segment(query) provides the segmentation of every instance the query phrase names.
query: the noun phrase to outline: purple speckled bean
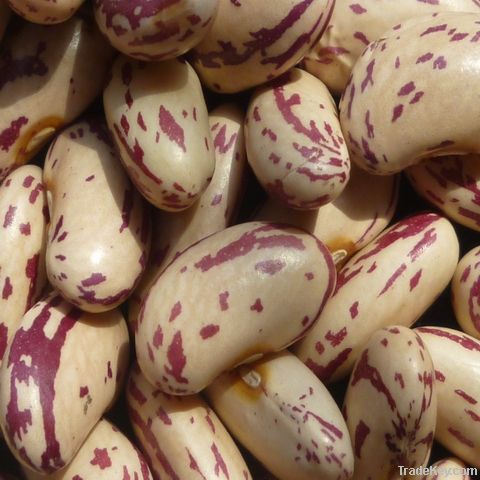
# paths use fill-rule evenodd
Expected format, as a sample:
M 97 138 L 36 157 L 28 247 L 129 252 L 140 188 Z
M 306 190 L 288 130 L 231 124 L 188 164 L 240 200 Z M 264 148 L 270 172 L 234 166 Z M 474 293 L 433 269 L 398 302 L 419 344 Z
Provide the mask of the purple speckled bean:
M 238 106 L 233 104 L 225 104 L 210 112 L 209 120 L 215 153 L 216 166 L 212 180 L 197 202 L 187 210 L 180 212 L 167 212 L 156 209 L 153 214 L 152 252 L 150 261 L 139 285 L 129 301 L 129 325 L 134 331 L 143 298 L 158 274 L 177 256 L 185 249 L 205 237 L 230 226 L 237 211 L 245 189 L 246 158 L 243 131 L 244 114 Z
M 29 161 L 54 135 L 61 126 L 72 121 L 83 112 L 101 91 L 113 52 L 111 48 L 98 32 L 80 18 L 73 18 L 68 21 L 54 26 L 43 26 L 22 22 L 17 29 L 11 29 L 2 43 L 0 54 L 0 103 L 2 107 L 0 121 L 0 180 L 6 176 L 12 169 Z
M 308 210 L 317 208 L 330 202 L 340 195 L 349 180 L 350 160 L 338 119 L 337 109 L 333 99 L 325 86 L 313 76 L 299 69 L 293 69 L 271 85 L 264 86 L 255 92 L 250 102 L 245 123 L 246 144 L 248 160 L 259 181 L 268 193 L 289 207 Z
M 253 480 L 237 447 L 227 431 L 216 415 L 199 395 L 177 397 L 168 395 L 156 389 L 145 378 L 136 364 L 132 368 L 127 388 L 127 401 L 130 420 L 139 443 L 148 461 L 155 479 L 187 480 Z
M 455 315 L 460 327 L 468 334 L 480 339 L 480 247 L 476 247 L 463 256 L 458 265 L 452 280 L 452 302 Z
M 214 172 L 215 160 L 208 120 L 208 114 L 200 83 L 194 70 L 185 61 L 176 59 L 163 62 L 142 63 L 122 56 L 114 64 L 112 77 L 104 92 L 104 103 L 106 118 L 123 162 L 131 178 L 145 198 L 159 208 L 169 211 L 180 211 L 192 206 L 206 188 Z
M 430 159 L 411 167 L 406 170 L 407 176 L 415 190 L 427 200 L 438 208 L 447 216 L 453 220 L 473 230 L 480 231 L 480 156 L 475 154 L 456 156 L 448 156 Z
M 25 467 L 44 473 L 52 473 L 60 469 L 70 462 L 91 430 L 106 410 L 112 405 L 120 391 L 128 360 L 128 328 L 120 312 L 116 310 L 100 314 L 87 314 L 67 303 L 57 294 L 53 293 L 38 303 L 25 314 L 7 349 L 0 371 L 0 425 L 11 451 Z
M 124 301 L 133 290 L 145 268 L 150 246 L 150 218 L 144 200 L 134 188 L 116 156 L 107 129 L 102 121 L 90 120 L 73 125 L 56 138 L 49 151 L 45 162 L 44 179 L 49 197 L 51 221 L 49 226 L 46 256 L 47 273 L 51 284 L 68 300 L 86 311 L 99 312 L 114 308 Z
M 6 177 L 0 187 L 0 344 L 0 366 L 9 341 L 14 333 L 25 312 L 30 309 L 37 300 L 45 284 L 46 280 L 44 261 L 45 253 L 46 230 L 48 212 L 46 198 L 42 181 L 42 170 L 36 166 L 22 166 Z
M 475 59 L 480 50 L 479 13 L 461 13 L 449 12 L 411 19 L 386 33 L 382 38 L 370 44 L 356 63 L 340 104 L 340 120 L 352 160 L 372 173 L 383 174 L 395 173 L 432 156 L 473 153 L 480 153 L 480 137 L 478 133 L 478 121 L 477 101 L 480 94 L 480 63 Z
M 354 475 L 352 480 L 405 478 L 400 475 L 399 465 L 407 468 L 427 466 L 433 441 L 436 422 L 437 398 L 432 360 L 420 337 L 414 331 L 402 326 L 395 326 L 376 331 L 371 337 L 360 354 L 350 378 L 344 402 L 344 414 L 352 440 L 355 457 Z
M 480 468 L 480 384 L 477 380 L 480 369 L 480 342 L 471 336 L 449 328 L 430 326 L 415 329 L 425 344 L 431 356 L 435 370 L 436 386 L 438 398 L 437 423 L 435 438 L 451 452 L 469 464 Z
M 397 325 L 411 326 L 431 304 L 448 284 L 453 275 L 458 261 L 459 247 L 455 230 L 448 220 L 433 213 L 424 213 L 407 218 L 392 226 L 349 260 L 339 272 L 336 291 L 325 307 L 318 321 L 306 337 L 295 346 L 295 353 L 324 381 L 335 381 L 348 374 L 361 351 L 372 333 L 379 328 Z
M 80 7 L 84 0 L 6 0 L 11 9 L 26 20 L 30 22 L 47 25 L 60 23 L 69 19 Z
M 149 467 L 144 457 L 126 437 L 112 424 L 106 420 L 102 419 L 94 427 L 76 455 L 67 467 L 51 475 L 43 475 L 23 467 L 23 472 L 27 480 L 79 480 L 86 479 L 117 480 L 154 480 Z
M 193 64 L 205 85 L 218 92 L 229 93 L 237 92 L 264 83 L 285 73 L 302 59 L 311 46 L 315 44 L 326 28 L 335 4 L 335 0 L 219 0 L 219 10 L 212 27 L 203 40 L 193 51 Z
M 137 359 L 144 374 L 151 382 L 167 393 L 186 394 L 199 392 L 224 371 L 270 352 L 281 350 L 306 334 L 318 317 L 335 286 L 336 274 L 332 257 L 324 245 L 308 233 L 294 228 L 265 223 L 253 222 L 230 227 L 203 240 L 183 252 L 161 274 L 150 289 L 142 306 L 136 336 Z M 287 298 L 289 302 L 278 301 Z
M 304 364 L 293 355 L 285 351 L 269 355 L 261 360 L 221 375 L 207 389 L 207 395 L 214 409 L 234 436 L 280 480 L 345 480 L 350 479 L 353 472 L 353 453 L 346 424 L 338 407 L 326 388 Z
M 407 19 L 442 11 L 455 11 L 480 12 L 480 3 L 476 0 L 337 0 L 335 8 L 328 26 L 320 40 L 304 58 L 305 68 L 324 82 L 333 93 L 341 94 L 344 90 L 353 66 L 369 43 L 379 38 L 384 32 Z
M 125 54 L 140 60 L 153 61 L 162 61 L 182 55 L 201 41 L 211 27 L 218 7 L 218 0 L 94 0 L 95 18 L 100 29 L 107 37 L 114 47 Z

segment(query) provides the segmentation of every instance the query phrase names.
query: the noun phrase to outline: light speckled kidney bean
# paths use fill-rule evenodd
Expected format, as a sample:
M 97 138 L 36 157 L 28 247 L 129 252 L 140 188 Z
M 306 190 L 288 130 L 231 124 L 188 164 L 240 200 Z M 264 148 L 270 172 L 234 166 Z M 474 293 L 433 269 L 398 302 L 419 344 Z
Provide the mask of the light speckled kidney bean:
M 39 302 L 25 314 L 7 350 L 0 371 L 0 425 L 11 451 L 25 467 L 44 473 L 52 473 L 60 469 L 70 462 L 91 430 L 106 410 L 110 407 L 119 391 L 128 361 L 128 332 L 126 323 L 119 311 L 115 310 L 100 314 L 87 314 L 67 303 L 58 294 L 51 294 L 46 299 Z
M 73 18 L 59 25 L 48 27 L 26 23 L 22 23 L 19 29 L 14 30 L 4 39 L 0 55 L 0 103 L 2 107 L 2 114 L 0 120 L 0 180 L 14 168 L 27 162 L 38 152 L 60 127 L 76 118 L 101 91 L 112 54 L 112 49 L 96 30 L 80 18 Z
M 452 304 L 456 318 L 463 331 L 477 338 L 480 338 L 480 247 L 476 247 L 463 256 L 458 265 L 452 280 Z
M 27 480 L 77 480 L 88 479 L 111 480 L 153 480 L 152 475 L 143 455 L 138 452 L 134 446 L 116 427 L 106 420 L 102 419 L 94 427 L 76 455 L 67 467 L 53 474 L 44 476 L 23 467 L 23 472 Z
M 179 56 L 185 53 L 201 41 L 211 27 L 218 7 L 218 0 L 155 0 L 151 1 L 137 0 L 94 0 L 95 18 L 100 29 L 107 37 L 115 48 L 127 55 L 142 60 L 160 61 Z
M 293 355 L 285 351 L 270 355 L 261 360 L 220 376 L 208 387 L 206 393 L 214 409 L 232 434 L 278 478 L 284 480 L 310 480 L 314 478 L 325 480 L 349 479 L 353 472 L 353 454 L 347 427 L 338 407 L 326 388 L 304 364 Z
M 28 21 L 41 24 L 55 24 L 63 22 L 69 19 L 80 7 L 84 0 L 6 0 L 13 11 Z
M 44 260 L 45 252 L 47 203 L 42 182 L 42 170 L 36 166 L 24 166 L 9 174 L 0 187 L 0 346 L 0 366 L 2 361 L 7 345 L 23 315 L 37 300 L 46 280 Z
M 441 155 L 480 152 L 480 138 L 475 120 L 477 116 L 476 100 L 480 94 L 477 81 L 480 65 L 475 59 L 475 54 L 480 47 L 478 29 L 479 14 L 451 12 L 408 20 L 403 26 L 386 33 L 384 37 L 370 44 L 356 64 L 340 104 L 340 120 L 352 160 L 371 172 L 379 174 L 391 174 L 417 163 L 426 158 Z M 431 128 L 432 118 L 436 118 L 435 128 Z M 452 94 L 452 91 L 462 91 L 461 95 Z
M 203 389 L 221 373 L 262 354 L 280 350 L 303 336 L 314 323 L 334 288 L 336 275 L 332 257 L 324 245 L 308 233 L 289 227 L 253 222 L 228 228 L 201 241 L 185 251 L 172 262 L 156 280 L 146 296 L 139 319 L 136 340 L 137 359 L 146 377 L 165 392 L 177 394 L 195 393 Z
M 377 40 L 387 30 L 409 18 L 442 11 L 457 11 L 480 12 L 480 4 L 475 0 L 404 0 L 400 1 L 390 0 L 358 0 L 354 2 L 347 0 L 337 0 L 329 25 L 320 40 L 304 58 L 305 68 L 324 82 L 333 93 L 341 94 L 344 90 L 354 64 L 371 41 Z
M 430 468 L 432 469 L 432 474 L 425 475 L 421 477 L 421 480 L 472 480 L 468 473 L 468 467 L 463 462 L 456 458 L 450 457 L 438 461 L 432 464 Z
M 401 326 L 397 326 L 375 331 L 360 354 L 351 375 L 344 402 L 344 413 L 352 441 L 355 454 L 354 480 L 405 478 L 400 475 L 398 466 L 411 467 L 427 466 L 435 430 L 437 406 L 437 397 L 434 381 L 434 371 L 431 358 L 420 337 L 410 329 Z
M 135 326 L 143 299 L 156 276 L 177 256 L 186 248 L 205 237 L 230 226 L 239 206 L 244 191 L 245 181 L 246 158 L 243 131 L 243 113 L 239 107 L 233 104 L 225 104 L 211 112 L 209 119 L 215 154 L 216 164 L 213 177 L 209 185 L 200 198 L 193 206 L 183 212 L 168 212 L 157 210 L 153 213 L 152 253 L 150 263 L 137 289 L 129 301 L 129 325 Z
M 473 466 L 480 467 L 480 403 L 480 384 L 476 381 L 480 371 L 480 342 L 468 335 L 451 328 L 433 327 L 420 327 L 415 329 L 425 344 L 431 356 L 435 370 L 436 386 L 438 397 L 437 424 L 435 439 L 445 446 L 451 452 Z
M 134 188 L 115 154 L 112 143 L 105 126 L 102 122 L 92 120 L 75 124 L 59 135 L 51 147 L 45 162 L 44 179 L 48 193 L 51 197 L 50 208 L 51 221 L 49 226 L 46 259 L 48 277 L 52 285 L 68 300 L 86 311 L 97 312 L 112 309 L 124 301 L 132 291 L 145 268 L 150 244 L 150 219 L 143 199 Z
M 197 480 L 215 480 L 220 479 L 251 480 L 251 476 L 241 455 L 229 434 L 218 418 L 201 397 L 197 395 L 178 397 L 168 395 L 156 389 L 145 379 L 137 365 L 133 366 L 127 387 L 127 401 L 130 419 L 136 436 L 149 463 L 155 478 L 163 478 Z
M 157 207 L 169 211 L 181 211 L 192 205 L 206 188 L 214 172 L 215 161 L 208 120 L 208 114 L 200 83 L 194 70 L 183 60 L 173 60 L 144 64 L 121 56 L 114 64 L 112 77 L 104 93 L 104 104 L 107 121 L 127 170 L 140 192 Z
M 335 0 L 282 0 L 257 2 L 257 0 L 219 0 L 219 10 L 212 27 L 203 40 L 195 48 L 193 52 L 194 66 L 205 85 L 214 90 L 225 93 L 233 93 L 256 86 L 281 75 L 300 61 L 311 46 L 315 44 L 326 28 L 335 4 Z
M 391 220 L 395 211 L 398 199 L 399 178 L 395 176 L 374 177 L 352 164 L 351 177 L 341 195 L 331 202 L 316 210 L 308 211 L 293 210 L 271 199 L 264 204 L 255 216 L 256 220 L 270 221 L 289 224 L 309 231 L 325 244 L 332 253 L 337 264 L 353 254 L 365 246 L 383 231 Z
M 272 85 L 265 86 L 256 91 L 250 101 L 245 126 L 246 146 L 249 163 L 265 190 L 289 207 L 301 209 L 314 209 L 332 201 L 342 192 L 348 182 L 350 169 L 350 161 L 339 123 L 336 106 L 333 99 L 325 86 L 313 76 L 299 69 L 293 69 Z
M 325 307 L 318 321 L 309 333 L 295 348 L 296 354 L 324 381 L 335 381 L 348 374 L 361 351 L 372 333 L 379 328 L 397 324 L 407 326 L 412 325 L 432 303 L 448 284 L 453 275 L 458 261 L 459 247 L 455 231 L 449 221 L 433 213 L 425 213 L 406 218 L 391 227 L 348 261 L 340 271 L 335 293 Z
M 442 211 L 447 216 L 453 220 L 469 228 L 480 231 L 480 207 L 479 203 L 480 191 L 480 156 L 475 154 L 470 155 L 448 156 L 430 159 L 407 169 L 406 172 L 411 184 L 419 194 Z

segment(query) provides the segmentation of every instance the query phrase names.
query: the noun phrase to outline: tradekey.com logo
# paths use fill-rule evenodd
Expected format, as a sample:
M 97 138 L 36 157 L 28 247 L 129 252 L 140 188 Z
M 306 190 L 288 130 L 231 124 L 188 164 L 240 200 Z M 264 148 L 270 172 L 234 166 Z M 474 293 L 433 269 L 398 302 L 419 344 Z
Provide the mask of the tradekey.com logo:
M 400 474 L 402 476 L 430 476 L 433 478 L 437 478 L 438 475 L 441 478 L 452 476 L 466 476 L 467 479 L 469 475 L 475 478 L 478 474 L 478 469 L 471 467 L 467 468 L 453 467 L 446 467 L 439 465 L 441 466 L 419 467 L 414 468 L 410 467 L 399 466 Z

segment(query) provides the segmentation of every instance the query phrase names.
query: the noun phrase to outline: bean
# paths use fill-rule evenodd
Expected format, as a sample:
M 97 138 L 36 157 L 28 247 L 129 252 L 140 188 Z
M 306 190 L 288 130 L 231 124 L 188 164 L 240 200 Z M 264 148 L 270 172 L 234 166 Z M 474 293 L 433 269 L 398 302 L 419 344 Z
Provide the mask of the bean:
M 6 0 L 13 11 L 30 22 L 47 25 L 60 23 L 65 21 L 72 17 L 82 4 L 84 0 L 57 0 L 53 1 L 37 0 Z

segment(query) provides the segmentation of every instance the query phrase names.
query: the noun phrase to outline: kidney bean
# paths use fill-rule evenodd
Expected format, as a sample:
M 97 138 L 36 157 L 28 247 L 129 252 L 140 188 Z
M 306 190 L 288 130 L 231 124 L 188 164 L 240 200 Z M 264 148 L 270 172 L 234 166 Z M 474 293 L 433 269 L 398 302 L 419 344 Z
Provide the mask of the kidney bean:
M 113 145 L 103 122 L 91 120 L 75 124 L 58 136 L 50 149 L 45 162 L 44 180 L 51 199 L 51 222 L 49 226 L 46 259 L 48 276 L 51 284 L 68 300 L 86 311 L 99 312 L 115 308 L 129 296 L 145 268 L 150 245 L 150 219 L 143 199 L 134 188 L 114 152 Z
M 375 331 L 359 355 L 351 375 L 344 402 L 344 413 L 352 441 L 355 454 L 355 463 L 353 479 L 404 478 L 399 469 L 399 465 L 407 468 L 427 465 L 431 451 L 436 423 L 437 401 L 432 360 L 420 337 L 410 329 L 402 326 L 395 326 Z
M 46 0 L 6 0 L 13 11 L 25 19 L 31 22 L 41 24 L 55 24 L 63 22 L 69 19 L 80 7 L 84 0 L 56 0 L 52 1 Z
M 199 395 L 178 397 L 167 395 L 154 387 L 145 379 L 138 366 L 134 365 L 131 371 L 127 389 L 127 400 L 130 418 L 136 436 L 149 462 L 154 478 L 186 479 L 190 480 L 239 479 L 252 480 L 250 472 L 235 444 L 227 431 L 216 415 Z
M 4 178 L 11 170 L 29 161 L 54 135 L 59 128 L 73 120 L 84 111 L 101 91 L 113 51 L 97 31 L 92 29 L 87 22 L 79 18 L 73 18 L 68 21 L 58 25 L 48 27 L 26 23 L 11 31 L 3 41 L 0 53 L 0 100 L 2 114 L 0 120 L 0 180 Z
M 388 32 L 381 38 L 371 43 L 353 69 L 351 77 L 340 103 L 340 120 L 352 161 L 373 173 L 382 174 L 395 173 L 432 156 L 480 152 L 480 140 L 475 122 L 471 120 L 477 116 L 476 103 L 479 93 L 476 89 L 479 64 L 470 57 L 480 39 L 477 26 L 478 14 L 449 12 L 411 19 L 403 25 Z M 438 118 L 435 128 L 431 128 L 432 118 Z M 452 82 L 458 80 L 461 86 L 455 88 Z M 451 91 L 461 92 L 458 96 Z
M 212 27 L 204 38 L 193 50 L 193 64 L 202 80 L 203 85 L 218 92 L 227 93 L 238 92 L 259 85 L 279 76 L 297 64 L 323 33 L 331 16 L 336 0 L 297 0 L 293 1 L 282 0 L 257 2 L 257 0 L 219 0 L 219 8 Z
M 106 410 L 113 404 L 120 390 L 128 361 L 128 332 L 126 323 L 119 311 L 115 310 L 100 314 L 87 314 L 67 303 L 58 295 L 54 293 L 38 303 L 25 314 L 7 349 L 0 371 L 0 424 L 10 449 L 20 463 L 26 467 L 44 474 L 51 474 L 67 465 L 73 458 L 91 430 Z
M 334 288 L 336 275 L 331 255 L 321 242 L 305 232 L 292 228 L 254 222 L 231 227 L 199 242 L 178 256 L 155 281 L 144 300 L 136 334 L 136 349 L 138 362 L 147 379 L 167 393 L 186 394 L 199 392 L 221 373 L 262 354 L 280 350 L 302 337 L 313 325 Z M 279 302 L 283 298 L 288 298 L 288 303 Z
M 292 354 L 285 352 L 269 355 L 258 361 L 221 375 L 205 391 L 215 410 L 232 434 L 250 451 L 280 480 L 310 480 L 317 477 L 326 480 L 350 479 L 353 473 L 353 453 L 346 424 L 338 407 L 326 388 L 305 365 Z
M 339 273 L 335 293 L 325 307 L 317 322 L 305 338 L 294 347 L 295 353 L 324 381 L 336 381 L 348 374 L 372 333 L 379 328 L 394 325 L 410 326 L 423 314 L 450 282 L 458 261 L 459 249 L 457 236 L 449 220 L 432 213 L 424 213 L 407 218 L 392 226 L 348 261 Z

